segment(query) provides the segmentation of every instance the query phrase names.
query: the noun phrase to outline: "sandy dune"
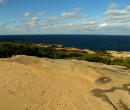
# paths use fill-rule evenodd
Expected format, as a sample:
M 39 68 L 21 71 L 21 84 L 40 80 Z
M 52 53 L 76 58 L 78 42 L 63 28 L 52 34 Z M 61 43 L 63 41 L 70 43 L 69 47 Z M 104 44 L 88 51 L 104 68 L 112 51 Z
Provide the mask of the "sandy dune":
M 0 110 L 130 110 L 130 74 L 127 69 L 122 68 L 118 66 L 110 66 L 102 64 L 96 63 L 92 63 L 84 61 L 70 60 L 53 60 L 45 58 L 40 58 L 24 56 L 17 56 L 12 58 L 6 59 L 0 59 Z
M 124 51 L 120 52 L 116 51 L 108 51 L 106 52 L 111 53 L 112 56 L 119 58 L 130 58 L 130 52 Z

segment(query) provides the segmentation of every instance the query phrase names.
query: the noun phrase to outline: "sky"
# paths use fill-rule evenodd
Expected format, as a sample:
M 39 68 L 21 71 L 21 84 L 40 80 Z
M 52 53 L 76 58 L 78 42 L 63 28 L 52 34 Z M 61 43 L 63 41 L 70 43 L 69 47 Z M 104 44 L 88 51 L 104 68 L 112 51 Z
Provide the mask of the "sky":
M 10 35 L 25 34 L 90 34 L 121 35 L 130 35 L 130 0 L 0 0 L 0 35 L 7 35 L 12 34 Z

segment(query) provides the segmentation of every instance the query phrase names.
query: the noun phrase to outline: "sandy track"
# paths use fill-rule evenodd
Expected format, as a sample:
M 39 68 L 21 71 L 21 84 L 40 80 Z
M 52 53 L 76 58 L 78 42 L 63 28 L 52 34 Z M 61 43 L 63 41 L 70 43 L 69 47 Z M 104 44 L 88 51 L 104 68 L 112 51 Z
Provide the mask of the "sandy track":
M 53 60 L 44 58 L 42 59 L 34 57 L 21 56 L 17 56 L 9 59 L 0 59 L 0 79 L 1 77 L 0 84 L 0 110 L 116 110 L 114 109 L 123 110 L 129 110 L 130 106 L 130 102 L 129 91 L 120 89 L 114 91 L 106 92 L 102 92 L 110 89 L 113 87 L 122 87 L 122 84 L 130 84 L 130 73 L 126 70 L 124 70 L 118 67 L 110 66 L 105 65 L 96 63 L 91 63 L 83 61 L 71 60 Z M 103 99 L 102 93 L 110 99 L 111 103 Z M 99 91 L 91 92 L 95 90 L 101 90 L 100 94 Z

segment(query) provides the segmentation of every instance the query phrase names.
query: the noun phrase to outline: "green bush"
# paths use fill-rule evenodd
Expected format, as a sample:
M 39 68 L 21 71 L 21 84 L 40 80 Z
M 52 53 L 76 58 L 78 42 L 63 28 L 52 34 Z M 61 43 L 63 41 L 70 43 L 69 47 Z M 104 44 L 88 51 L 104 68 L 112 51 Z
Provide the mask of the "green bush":
M 43 47 L 43 46 L 41 47 L 34 44 L 29 43 L 15 42 L 0 42 L 0 58 L 3 58 L 12 57 L 12 55 L 27 55 L 31 56 L 44 57 L 58 59 L 64 59 L 66 58 L 71 59 L 84 60 L 92 62 L 97 62 L 107 64 L 116 65 L 120 65 L 125 66 L 130 68 L 130 58 L 124 58 L 126 59 L 120 58 L 113 58 L 112 60 L 112 58 L 109 53 L 108 53 L 105 51 L 96 51 L 96 54 L 90 54 L 84 53 L 80 51 L 70 51 L 65 49 L 63 50 L 56 50 L 56 49 L 52 47 L 54 46 L 50 47 Z
M 40 48 L 37 48 L 37 55 L 38 57 L 42 57 L 53 58 L 54 53 L 52 52 L 54 51 L 53 48 L 49 47 L 44 48 L 44 47 Z
M 112 60 L 111 64 L 114 65 L 118 65 L 125 66 L 130 68 L 130 58 L 124 58 L 126 59 L 120 58 L 116 58 Z
M 103 63 L 108 64 L 112 63 L 111 62 L 111 59 L 106 57 L 104 57 L 94 54 L 90 54 L 86 55 L 86 61 L 95 62 Z
M 66 56 L 69 57 L 82 57 L 84 54 L 80 52 L 66 52 Z
M 0 42 L 0 57 L 4 58 L 9 57 L 11 57 L 13 55 L 27 55 L 40 57 L 44 57 L 53 58 L 53 49 L 51 48 L 37 47 L 32 44 L 25 43 L 21 43 L 17 42 L 19 43 L 13 42 Z
M 80 52 L 66 51 L 61 50 L 59 51 L 54 52 L 54 54 L 53 58 L 56 59 L 69 58 L 75 58 L 83 56 L 84 54 Z
M 125 62 L 124 65 L 125 66 L 130 68 L 130 58 L 126 58 L 124 62 Z
M 15 54 L 14 48 L 15 50 L 16 46 L 17 45 L 3 43 L 3 45 L 1 42 L 0 47 L 0 57 L 4 58 L 5 57 L 10 57 L 14 54 Z
M 58 51 L 56 53 L 55 51 L 53 58 L 56 59 L 62 59 L 67 57 L 65 52 L 60 51 L 62 52 Z
M 95 50 L 95 53 L 100 56 L 112 57 L 112 55 L 106 51 L 104 50 Z
M 123 65 L 124 61 L 122 58 L 114 58 L 111 62 L 112 65 Z

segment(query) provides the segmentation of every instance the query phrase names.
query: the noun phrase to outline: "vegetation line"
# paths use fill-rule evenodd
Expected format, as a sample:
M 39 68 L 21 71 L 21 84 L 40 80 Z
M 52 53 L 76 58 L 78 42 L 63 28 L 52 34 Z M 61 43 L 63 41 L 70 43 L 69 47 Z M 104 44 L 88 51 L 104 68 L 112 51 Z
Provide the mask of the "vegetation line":
M 118 65 L 125 66 L 129 68 L 130 68 L 130 58 L 122 59 L 124 58 L 114 58 L 111 54 L 106 51 L 101 51 L 97 50 L 93 51 L 94 52 L 90 54 L 89 52 L 77 49 L 69 48 L 65 48 L 61 45 L 54 45 L 36 44 L 29 43 L 17 42 L 0 42 L 0 58 L 5 58 L 12 57 L 14 55 L 25 55 L 41 57 L 45 57 L 53 59 L 72 59 L 83 60 L 93 62 L 97 62 L 106 64 L 111 65 Z

